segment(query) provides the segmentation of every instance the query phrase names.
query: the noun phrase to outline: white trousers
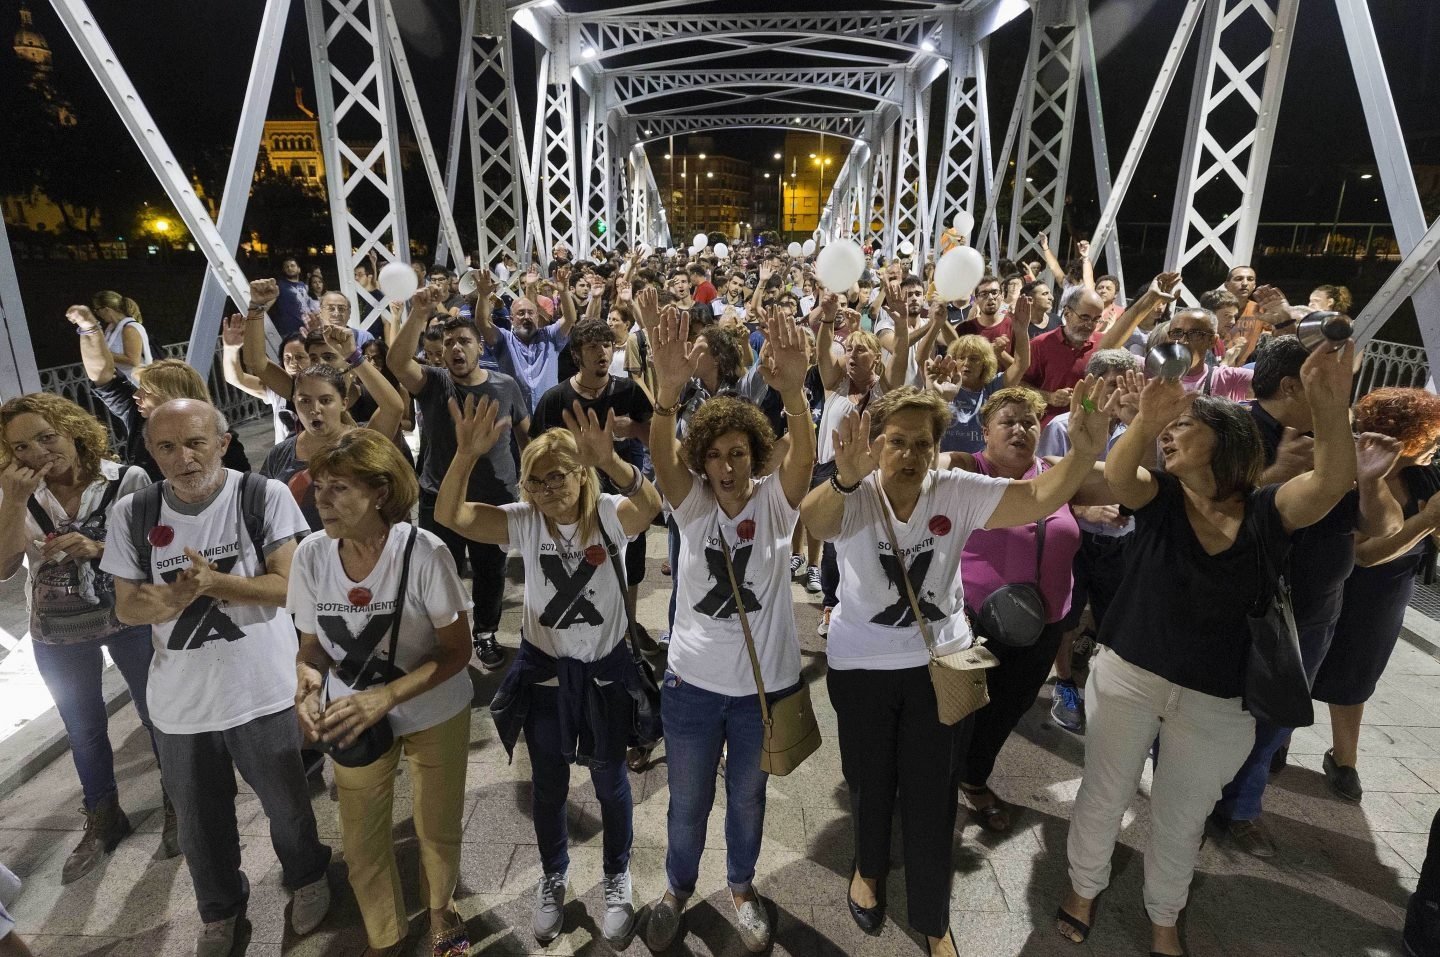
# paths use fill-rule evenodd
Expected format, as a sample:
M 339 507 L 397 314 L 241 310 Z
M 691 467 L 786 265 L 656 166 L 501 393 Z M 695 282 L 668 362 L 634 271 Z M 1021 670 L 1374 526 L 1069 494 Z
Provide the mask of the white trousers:
M 1085 696 L 1087 721 L 1085 765 L 1081 786 L 1073 809 L 1067 844 L 1070 879 L 1075 893 L 1093 900 L 1109 884 L 1113 851 L 1124 814 L 1137 790 L 1152 743 L 1159 738 L 1159 756 L 1151 791 L 1152 834 L 1145 855 L 1144 902 L 1152 923 L 1173 927 L 1185 905 L 1206 821 L 1227 782 L 1233 778 L 1253 746 L 1255 722 L 1238 698 L 1224 699 L 1183 688 L 1129 662 L 1102 646 L 1092 663 Z

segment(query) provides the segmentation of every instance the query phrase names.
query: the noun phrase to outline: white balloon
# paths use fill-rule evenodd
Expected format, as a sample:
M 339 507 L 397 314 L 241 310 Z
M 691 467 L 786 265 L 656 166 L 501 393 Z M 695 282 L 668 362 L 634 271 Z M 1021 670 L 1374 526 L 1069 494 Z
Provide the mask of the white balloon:
M 913 255 L 915 248 L 912 242 L 908 240 L 902 240 L 898 246 L 898 251 L 900 255 L 907 257 Z
M 968 246 L 957 246 L 945 254 L 936 265 L 934 276 L 935 287 L 942 300 L 953 301 L 968 298 L 984 274 L 984 261 L 979 252 Z
M 813 238 L 805 240 L 802 246 L 802 254 L 806 256 L 812 255 L 815 251 L 816 247 L 816 242 Z
M 678 250 L 674 247 L 669 247 L 666 252 L 666 257 L 672 259 L 676 257 Z
M 860 246 L 852 241 L 844 240 L 825 246 L 820 252 L 815 263 L 815 275 L 827 290 L 843 293 L 847 290 L 861 277 L 865 266 L 864 253 Z
M 638 250 L 639 255 L 641 259 L 649 258 L 653 252 L 653 248 L 647 243 L 641 243 Z
M 802 247 L 800 243 L 791 241 L 787 248 L 788 255 L 793 258 L 799 257 L 802 253 Z
M 975 222 L 973 215 L 968 210 L 961 210 L 956 213 L 953 221 L 953 225 L 955 230 L 962 235 L 968 236 L 974 226 Z
M 688 248 L 689 256 L 694 257 L 705 247 L 698 245 L 693 245 Z
M 708 245 L 708 236 L 704 232 L 695 234 L 691 245 L 701 250 Z
M 729 255 L 730 249 L 723 243 L 717 243 L 714 247 L 714 253 L 718 258 L 723 259 Z
M 389 262 L 379 271 L 378 286 L 389 301 L 406 301 L 419 289 L 419 279 L 410 264 L 402 262 Z

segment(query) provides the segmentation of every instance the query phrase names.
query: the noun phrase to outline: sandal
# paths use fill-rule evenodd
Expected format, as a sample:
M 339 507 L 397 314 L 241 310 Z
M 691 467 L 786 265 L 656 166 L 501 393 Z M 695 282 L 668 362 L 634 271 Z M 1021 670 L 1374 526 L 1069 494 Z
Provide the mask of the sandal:
M 961 784 L 961 789 L 971 801 L 970 813 L 988 830 L 995 833 L 1009 832 L 1012 823 L 1001 801 L 987 785 L 977 788 Z M 973 798 L 989 795 L 991 803 L 983 807 L 976 806 Z
M 1091 931 L 1091 925 L 1094 921 L 1098 908 L 1098 897 L 1091 901 L 1089 923 L 1067 912 L 1062 905 L 1058 907 L 1055 916 L 1058 932 L 1072 943 L 1084 943 Z
M 431 934 L 430 943 L 432 957 L 462 957 L 469 952 L 472 946 L 463 922 L 458 922 L 453 925 L 444 928 Z

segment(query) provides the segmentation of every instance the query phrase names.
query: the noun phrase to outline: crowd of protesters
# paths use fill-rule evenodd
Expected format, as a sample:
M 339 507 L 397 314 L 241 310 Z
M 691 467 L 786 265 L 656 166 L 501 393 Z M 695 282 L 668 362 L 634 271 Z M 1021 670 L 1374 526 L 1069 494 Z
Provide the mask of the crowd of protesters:
M 117 445 L 94 415 L 58 395 L 29 394 L 0 405 L 0 575 L 27 568 L 34 656 L 66 727 L 84 798 L 85 833 L 64 864 L 63 881 L 82 881 L 132 832 L 118 790 L 100 681 L 106 651 L 127 682 L 165 785 L 161 856 L 185 855 L 202 924 L 196 957 L 225 957 L 249 898 L 235 811 L 237 770 L 263 804 L 298 934 L 316 929 L 330 909 L 329 862 L 305 779 L 331 765 L 348 874 L 372 955 L 397 953 L 410 928 L 391 832 L 397 770 L 406 758 L 432 954 L 457 957 L 472 948 L 456 902 L 472 708 L 488 709 L 506 749 L 527 748 L 539 876 L 532 933 L 547 944 L 565 930 L 570 858 L 566 810 L 571 764 L 587 767 L 602 814 L 604 938 L 665 951 L 683 937 L 719 781 L 724 781 L 725 872 L 740 940 L 755 953 L 770 946 L 773 917 L 754 888 L 780 711 L 806 694 L 795 605 L 817 603 L 840 758 L 854 842 L 847 906 L 868 934 L 884 924 L 892 829 L 898 810 L 908 925 L 935 955 L 959 954 L 950 921 L 953 831 L 962 810 L 991 832 L 1009 832 L 1018 809 L 990 787 L 1012 733 L 1048 682 L 1050 720 L 1086 743 L 1066 844 L 1069 879 L 1052 922 L 1065 939 L 1085 942 L 1147 760 L 1154 764 L 1143 896 L 1155 955 L 1183 954 L 1178 924 L 1206 832 L 1260 858 L 1279 851 L 1261 813 L 1268 778 L 1285 766 L 1289 726 L 1253 712 L 1252 621 L 1287 584 L 1306 691 L 1330 706 L 1333 743 L 1322 769 L 1337 800 L 1363 800 L 1358 743 L 1364 708 L 1395 644 L 1414 580 L 1440 539 L 1440 397 L 1421 389 L 1376 389 L 1352 405 L 1353 343 L 1301 335 L 1316 312 L 1347 310 L 1349 291 L 1327 284 L 1289 300 L 1240 262 L 1212 289 L 1164 272 L 1128 300 L 1078 242 L 1073 262 L 993 262 L 962 299 L 943 301 L 930 264 L 865 250 L 865 270 L 849 288 L 825 288 L 810 255 L 772 246 L 599 250 L 577 260 L 563 244 L 523 270 L 510 255 L 453 270 L 415 264 L 418 292 L 391 303 L 362 261 L 354 301 L 290 258 L 275 277 L 252 281 L 249 312 L 224 321 L 224 378 L 274 406 L 276 441 L 257 468 L 192 367 L 153 357 L 137 303 L 109 290 L 68 311 L 91 386 L 115 418 Z M 669 784 L 664 888 L 638 913 L 630 872 L 634 817 L 630 776 L 653 762 L 663 747 Z M 1440 955 L 1440 817 L 1404 931 L 1411 954 Z M 943 670 L 968 654 L 987 696 L 956 712 Z M 650 556 L 659 558 L 669 613 L 646 619 L 636 603 Z M 508 551 L 523 563 L 521 629 L 502 630 Z M 493 700 L 476 701 L 466 669 L 505 673 Z

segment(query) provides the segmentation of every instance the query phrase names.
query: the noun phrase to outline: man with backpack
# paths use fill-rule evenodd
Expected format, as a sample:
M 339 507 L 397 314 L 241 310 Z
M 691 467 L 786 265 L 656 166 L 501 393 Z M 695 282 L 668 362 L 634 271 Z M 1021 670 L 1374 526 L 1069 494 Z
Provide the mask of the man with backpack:
M 235 807 L 236 767 L 264 806 L 285 886 L 293 892 L 291 924 L 300 935 L 316 928 L 329 908 L 328 849 L 319 839 L 301 762 L 298 725 L 294 711 L 296 635 L 285 608 L 289 568 L 297 537 L 309 527 L 284 484 L 226 469 L 221 462 L 228 442 L 225 415 L 207 403 L 182 398 L 161 405 L 148 417 L 146 442 L 165 479 L 116 502 L 101 568 L 115 577 L 116 616 L 127 625 L 152 625 L 154 649 L 147 694 L 165 786 L 177 812 L 181 846 L 194 883 L 203 928 L 196 945 L 196 957 L 225 957 L 233 947 L 237 917 L 244 911 L 250 888 L 242 871 Z

